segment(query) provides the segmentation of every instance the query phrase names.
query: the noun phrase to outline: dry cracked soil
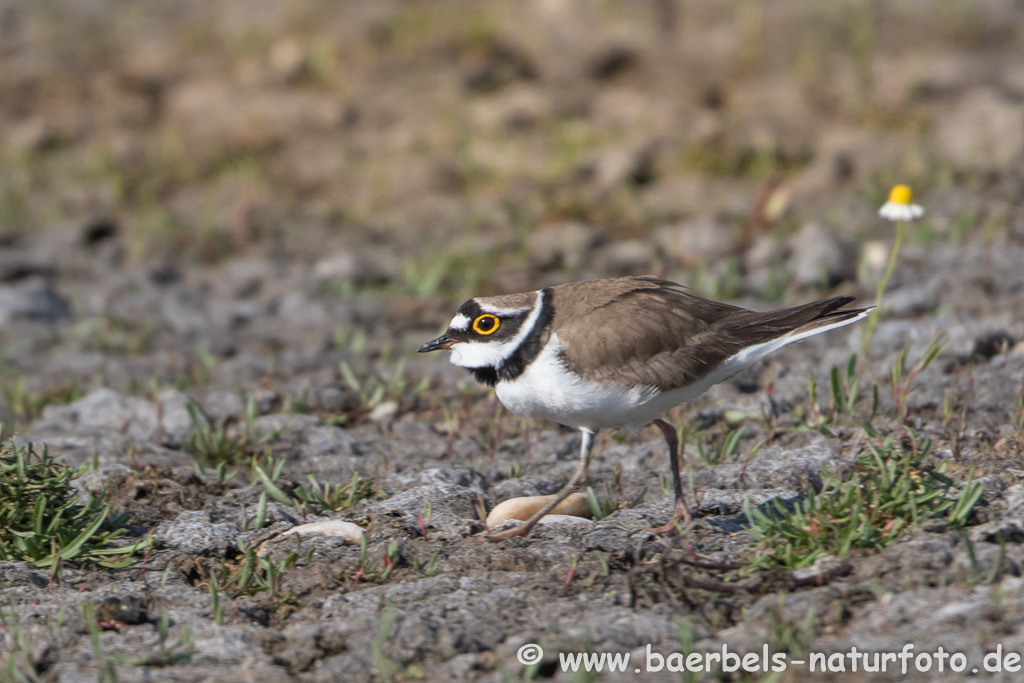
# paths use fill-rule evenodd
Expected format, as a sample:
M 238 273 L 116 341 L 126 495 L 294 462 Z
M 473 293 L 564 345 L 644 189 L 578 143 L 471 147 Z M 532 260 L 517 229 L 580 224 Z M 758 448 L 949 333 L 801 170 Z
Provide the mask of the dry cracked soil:
M 954 680 L 981 675 L 1015 681 L 1010 653 L 1024 654 L 1024 15 L 1020 2 L 750 2 L 531 0 L 522 3 L 426 2 L 0 0 L 0 404 L 4 439 L 48 450 L 83 472 L 74 487 L 129 515 L 115 544 L 143 544 L 124 568 L 70 560 L 55 569 L 16 557 L 0 563 L 0 679 L 23 681 L 403 681 Z M 658 430 L 600 435 L 589 477 L 599 518 L 557 518 L 503 544 L 476 543 L 487 511 L 505 499 L 556 492 L 574 472 L 579 436 L 570 429 L 519 420 L 441 354 L 415 355 L 469 296 L 521 291 L 578 279 L 653 272 L 710 297 L 761 310 L 844 294 L 872 303 L 897 236 L 876 212 L 896 182 L 911 184 L 926 215 L 907 226 L 871 340 L 863 323 L 791 346 L 670 414 L 685 431 L 684 476 L 697 503 L 693 527 L 666 538 L 643 532 L 672 513 L 667 452 Z M 953 483 L 980 482 L 984 492 L 961 524 L 937 517 L 895 527 L 883 547 L 833 549 L 798 569 L 754 565 L 769 547 L 753 538 L 744 500 L 764 511 L 799 504 L 838 476 L 848 482 L 871 448 L 886 441 L 908 451 L 925 447 Z M 793 664 L 785 671 L 646 671 L 655 654 L 722 652 L 836 656 L 831 674 Z M 963 671 L 855 671 L 845 652 L 898 653 L 911 643 L 915 652 L 962 652 Z M 630 653 L 626 672 L 566 672 L 559 653 Z M 339 521 L 348 535 L 289 531 L 310 523 Z M 847 389 L 858 380 L 847 406 L 831 391 L 833 366 Z M 934 339 L 946 343 L 932 363 L 912 373 Z M 531 642 L 545 651 L 527 666 L 517 654 Z M 1003 673 L 984 669 L 998 651 Z M 332 504 L 301 500 L 319 490 Z

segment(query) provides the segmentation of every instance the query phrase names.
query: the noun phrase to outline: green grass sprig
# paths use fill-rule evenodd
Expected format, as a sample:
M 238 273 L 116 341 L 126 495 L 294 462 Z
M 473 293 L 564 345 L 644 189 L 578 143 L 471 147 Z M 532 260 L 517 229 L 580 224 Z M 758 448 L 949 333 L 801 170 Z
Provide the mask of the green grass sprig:
M 853 473 L 843 480 L 825 468 L 823 490 L 817 493 L 812 490 L 806 499 L 789 509 L 777 498 L 762 511 L 745 501 L 743 508 L 759 550 L 750 566 L 755 569 L 801 568 L 827 555 L 842 556 L 857 548 L 882 549 L 927 519 L 940 518 L 953 528 L 965 526 L 975 505 L 983 492 L 983 486 L 973 481 L 973 470 L 962 487 L 946 475 L 948 460 L 933 466 L 928 439 L 917 447 L 906 449 L 891 437 L 880 443 L 869 441 L 867 452 L 856 460 Z M 961 489 L 958 498 L 948 495 L 956 489 Z
M 111 516 L 111 506 L 90 495 L 84 503 L 79 503 L 78 492 L 70 483 L 83 474 L 86 467 L 72 468 L 61 462 L 45 448 L 41 454 L 37 454 L 31 444 L 20 446 L 9 444 L 0 448 L 0 561 L 18 560 L 30 562 L 38 567 L 58 566 L 67 561 L 89 561 L 104 567 L 118 568 L 131 564 L 133 554 L 148 542 L 142 541 L 126 546 L 111 546 L 110 542 L 125 532 L 124 525 L 129 517 L 125 514 Z

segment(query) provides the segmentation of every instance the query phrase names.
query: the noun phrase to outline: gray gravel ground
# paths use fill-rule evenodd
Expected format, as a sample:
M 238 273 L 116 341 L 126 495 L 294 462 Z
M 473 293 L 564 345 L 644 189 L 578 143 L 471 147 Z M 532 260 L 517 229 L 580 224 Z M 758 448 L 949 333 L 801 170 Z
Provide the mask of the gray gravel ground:
M 763 670 L 724 674 L 633 671 L 679 651 L 785 652 L 791 660 L 859 651 L 962 652 L 969 666 L 940 679 L 1020 677 L 983 671 L 987 653 L 1024 653 L 1024 433 L 1020 426 L 1024 385 L 1024 118 L 1020 11 L 1012 2 L 884 7 L 799 2 L 710 8 L 687 3 L 529 2 L 516 12 L 459 2 L 331 5 L 226 2 L 214 9 L 156 2 L 145 13 L 102 0 L 56 3 L 52 12 L 0 1 L 0 127 L 0 403 L 5 437 L 42 446 L 87 471 L 75 485 L 130 515 L 124 542 L 151 538 L 151 548 L 122 570 L 69 561 L 58 575 L 24 562 L 0 562 L 0 680 L 93 681 L 585 681 L 774 680 Z M 526 290 L 571 279 L 656 272 L 711 296 L 762 309 L 847 293 L 870 302 L 894 233 L 873 215 L 893 181 L 912 182 L 929 213 L 911 229 L 885 297 L 885 314 L 865 355 L 859 328 L 844 328 L 790 347 L 671 414 L 692 435 L 683 459 L 700 507 L 685 535 L 659 538 L 642 531 L 671 515 L 667 453 L 658 431 L 600 435 L 590 473 L 594 495 L 618 508 L 603 519 L 560 518 L 503 544 L 476 543 L 485 511 L 508 498 L 555 493 L 573 474 L 580 437 L 571 430 L 518 420 L 440 354 L 415 356 L 467 295 Z M 865 418 L 884 437 L 926 436 L 953 479 L 981 481 L 985 490 L 965 530 L 931 519 L 880 551 L 859 549 L 794 572 L 735 573 L 756 554 L 742 505 L 798 504 L 831 473 L 846 477 L 865 445 Z M 283 504 L 252 473 L 254 455 L 288 497 L 302 485 L 372 480 L 373 494 L 338 512 Z M 858 411 L 822 431 L 805 428 L 810 376 L 822 411 L 829 411 L 829 370 L 857 352 Z M 912 366 L 940 333 L 949 341 L 898 407 L 890 376 L 902 349 Z M 937 672 L 855 671 L 821 675 L 794 663 L 784 680 L 934 680 Z M 566 673 L 558 653 L 630 653 L 626 672 Z M 227 589 L 249 550 L 280 575 L 262 592 Z M 287 531 L 336 519 L 365 530 L 365 547 L 350 538 Z M 516 654 L 530 642 L 545 648 L 539 666 L 523 666 Z M 713 449 L 740 425 L 745 429 L 728 458 Z M 220 439 L 220 448 L 197 446 L 204 432 Z

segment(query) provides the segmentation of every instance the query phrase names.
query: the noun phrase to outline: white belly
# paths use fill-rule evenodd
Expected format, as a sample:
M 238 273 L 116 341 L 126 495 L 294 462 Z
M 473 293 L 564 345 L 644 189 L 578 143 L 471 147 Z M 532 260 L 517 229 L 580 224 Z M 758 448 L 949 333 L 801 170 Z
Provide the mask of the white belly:
M 734 376 L 780 344 L 772 343 L 749 348 L 727 360 L 708 375 L 691 385 L 663 393 L 655 387 L 630 387 L 619 384 L 586 381 L 567 370 L 557 357 L 560 349 L 557 334 L 553 336 L 541 353 L 515 381 L 500 381 L 495 387 L 498 398 L 506 408 L 520 417 L 550 420 L 567 426 L 592 430 L 624 428 L 634 431 L 648 424 L 675 406 L 698 397 L 713 385 Z
M 496 386 L 497 396 L 504 406 L 520 417 L 550 420 L 568 426 L 593 430 L 624 427 L 635 428 L 645 425 L 679 402 L 668 404 L 669 394 L 663 394 L 653 387 L 627 387 L 622 385 L 588 382 L 567 371 L 558 358 L 559 345 L 556 334 L 538 356 L 516 380 L 499 382 Z

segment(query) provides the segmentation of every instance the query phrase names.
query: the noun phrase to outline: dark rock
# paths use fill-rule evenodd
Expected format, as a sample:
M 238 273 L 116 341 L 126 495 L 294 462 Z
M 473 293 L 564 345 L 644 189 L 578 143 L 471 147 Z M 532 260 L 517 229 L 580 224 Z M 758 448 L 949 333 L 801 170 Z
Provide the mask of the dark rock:
M 50 282 L 37 276 L 16 284 L 0 286 L 0 326 L 19 320 L 41 323 L 51 324 L 70 319 L 71 310 L 69 302 L 54 289 Z
M 97 621 L 109 624 L 137 625 L 150 622 L 147 605 L 144 600 L 136 596 L 126 595 L 128 596 L 110 596 L 102 600 L 96 607 L 96 613 Z
M 164 286 L 176 283 L 181 280 L 182 276 L 181 272 L 173 265 L 168 264 L 152 269 L 149 273 L 149 278 L 154 284 Z
M 1015 345 L 1015 340 L 1006 330 L 998 330 L 976 339 L 971 354 L 972 358 L 987 361 L 998 355 L 1008 352 Z
M 87 246 L 93 246 L 117 236 L 120 232 L 119 227 L 114 221 L 108 218 L 99 218 L 87 224 L 82 231 L 82 243 Z
M 591 62 L 588 68 L 589 75 L 593 78 L 599 80 L 610 80 L 636 68 L 639 62 L 639 56 L 636 50 L 629 46 L 623 45 L 612 45 L 599 53 Z
M 51 275 L 54 271 L 53 267 L 33 254 L 18 250 L 0 249 L 0 282 L 14 282 L 34 276 L 40 276 Z
M 644 186 L 656 179 L 656 172 L 654 147 L 646 144 L 637 146 L 624 146 L 595 153 L 582 163 L 576 173 L 581 182 L 592 184 L 600 191 L 609 191 L 616 187 L 626 184 L 637 186 Z

